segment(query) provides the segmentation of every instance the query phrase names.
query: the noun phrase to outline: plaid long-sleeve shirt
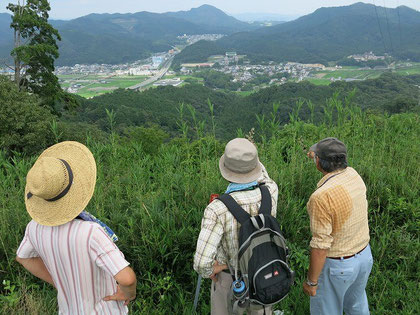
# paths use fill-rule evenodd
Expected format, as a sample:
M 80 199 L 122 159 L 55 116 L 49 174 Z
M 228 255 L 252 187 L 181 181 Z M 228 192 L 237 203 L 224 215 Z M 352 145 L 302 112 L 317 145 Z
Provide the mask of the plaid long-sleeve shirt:
M 233 268 L 237 265 L 237 255 L 239 248 L 239 243 L 238 238 L 240 225 L 227 208 L 220 200 L 216 199 L 206 207 L 202 221 L 200 234 L 197 243 L 196 252 L 194 258 L 194 269 L 204 277 L 209 277 L 213 271 L 213 265 L 216 259 L 221 264 L 227 264 Z M 230 194 L 242 208 L 253 216 L 258 214 L 261 203 L 261 194 L 260 189 L 234 192 Z M 271 215 L 276 216 L 278 193 L 278 186 L 269 176 L 263 165 L 263 174 L 258 180 L 259 183 L 265 183 L 270 192 L 272 200 L 272 208 Z

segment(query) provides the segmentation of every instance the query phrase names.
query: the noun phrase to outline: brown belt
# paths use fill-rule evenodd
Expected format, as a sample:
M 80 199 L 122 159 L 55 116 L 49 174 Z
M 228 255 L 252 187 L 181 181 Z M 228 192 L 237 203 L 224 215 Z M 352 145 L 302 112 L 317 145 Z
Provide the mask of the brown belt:
M 365 247 L 358 252 L 354 254 L 349 256 L 337 257 L 328 257 L 326 258 L 338 260 L 344 259 L 348 259 L 353 257 L 358 254 L 360 254 L 365 248 L 366 250 L 367 244 Z

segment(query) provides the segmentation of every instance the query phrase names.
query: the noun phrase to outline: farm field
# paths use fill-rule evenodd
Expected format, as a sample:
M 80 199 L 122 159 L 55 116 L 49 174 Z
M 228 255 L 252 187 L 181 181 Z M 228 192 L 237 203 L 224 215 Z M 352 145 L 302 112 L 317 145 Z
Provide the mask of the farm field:
M 94 75 L 60 75 L 59 78 L 61 86 L 66 89 L 78 85 L 76 94 L 86 98 L 89 98 L 111 92 L 116 89 L 121 88 L 126 88 L 134 85 L 143 81 L 148 78 L 145 76 L 116 76 Z
M 420 63 L 410 63 L 409 65 L 403 64 L 397 64 L 395 69 L 390 70 L 386 69 L 361 69 L 357 67 L 343 67 L 342 69 L 338 69 L 334 71 L 322 71 L 314 72 L 312 77 L 304 79 L 314 84 L 319 85 L 327 85 L 336 80 L 361 80 L 372 79 L 377 78 L 384 73 L 390 72 L 402 75 L 407 75 L 420 74 Z

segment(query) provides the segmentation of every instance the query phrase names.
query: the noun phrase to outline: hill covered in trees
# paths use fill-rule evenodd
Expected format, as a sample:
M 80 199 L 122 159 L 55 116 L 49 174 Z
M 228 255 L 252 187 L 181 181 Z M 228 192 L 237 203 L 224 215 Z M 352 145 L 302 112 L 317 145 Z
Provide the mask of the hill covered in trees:
M 209 5 L 201 5 L 203 6 L 186 11 L 170 12 L 164 13 L 164 15 L 181 19 L 188 21 L 197 25 L 205 26 L 209 33 L 214 33 L 229 34 L 242 31 L 251 30 L 257 28 L 256 26 L 239 20 L 233 17 L 228 15 L 221 10 L 213 6 Z
M 171 136 L 181 135 L 182 130 L 180 125 L 184 119 L 196 129 L 201 128 L 205 131 L 214 130 L 216 137 L 220 139 L 229 139 L 237 134 L 238 129 L 248 132 L 252 127 L 261 128 L 261 119 L 267 121 L 272 119 L 273 104 L 278 104 L 275 117 L 282 125 L 289 123 L 291 114 L 298 114 L 299 118 L 303 120 L 321 121 L 324 114 L 327 100 L 338 94 L 338 98 L 343 104 L 351 102 L 364 110 L 368 110 L 378 112 L 399 113 L 419 110 L 420 88 L 420 76 L 402 76 L 386 74 L 377 79 L 355 82 L 335 82 L 328 86 L 317 86 L 308 82 L 294 83 L 289 83 L 264 89 L 244 97 L 236 93 L 213 89 L 199 85 L 188 85 L 179 88 L 171 87 L 161 87 L 140 92 L 130 91 L 121 89 L 114 92 L 87 100 L 82 100 L 82 104 L 75 114 L 67 114 L 63 117 L 63 121 L 76 122 L 98 126 L 103 131 L 108 130 L 109 118 L 106 111 L 112 111 L 116 130 L 122 134 L 126 128 L 138 126 L 158 126 Z M 180 104 L 184 104 L 182 114 L 180 110 Z M 217 122 L 213 127 L 213 120 Z M 205 124 L 200 127 L 201 121 Z
M 68 21 L 56 20 L 50 20 L 51 24 L 57 28 L 63 39 L 59 44 L 60 50 L 60 56 L 56 65 L 72 65 L 78 63 L 108 63 L 112 64 L 129 62 L 147 57 L 152 53 L 170 50 L 171 46 L 177 43 L 177 36 L 185 34 L 201 34 L 212 33 L 231 34 L 235 32 L 256 29 L 257 27 L 235 19 L 217 8 L 207 5 L 186 11 L 162 13 L 141 12 L 130 14 L 92 14 Z M 0 58 L 9 58 L 11 48 L 13 44 L 13 35 L 10 26 L 11 18 L 10 14 L 2 13 L 0 17 Z
M 264 89 L 246 96 L 222 90 L 216 90 L 202 85 L 192 84 L 177 88 L 169 86 L 146 90 L 142 92 L 120 89 L 110 93 L 90 99 L 78 98 L 80 106 L 73 110 L 62 110 L 59 116 L 55 116 L 46 108 L 40 106 L 41 101 L 37 96 L 19 92 L 13 82 L 0 75 L 0 120 L 0 142 L 4 151 L 9 153 L 20 152 L 32 154 L 57 139 L 72 139 L 82 141 L 88 136 L 95 141 L 102 142 L 112 133 L 127 140 L 134 139 L 154 139 L 158 142 L 165 141 L 183 136 L 191 138 L 208 133 L 223 141 L 247 133 L 252 129 L 258 132 L 265 132 L 272 127 L 274 121 L 282 127 L 296 119 L 317 123 L 322 122 L 331 108 L 340 104 L 344 109 L 351 104 L 364 111 L 379 113 L 395 114 L 407 112 L 420 112 L 420 76 L 402 76 L 386 74 L 376 79 L 349 83 L 336 81 L 328 86 L 317 86 L 308 82 L 296 83 L 289 83 Z M 334 110 L 328 118 L 335 122 L 338 113 Z M 156 148 L 148 147 L 152 152 Z
M 378 55 L 389 54 L 400 59 L 408 59 L 420 61 L 420 12 L 403 6 L 393 9 L 376 6 L 369 4 L 358 3 L 349 6 L 339 7 L 321 8 L 310 14 L 293 21 L 267 28 L 259 29 L 254 31 L 237 33 L 214 42 L 210 43 L 208 57 L 216 51 L 235 51 L 239 54 L 245 54 L 253 61 L 267 61 L 271 60 L 280 62 L 291 61 L 306 63 L 327 63 L 331 61 L 337 61 L 352 54 L 363 53 L 371 50 Z M 197 61 L 196 55 L 202 57 L 202 48 L 198 43 L 176 57 L 183 62 Z

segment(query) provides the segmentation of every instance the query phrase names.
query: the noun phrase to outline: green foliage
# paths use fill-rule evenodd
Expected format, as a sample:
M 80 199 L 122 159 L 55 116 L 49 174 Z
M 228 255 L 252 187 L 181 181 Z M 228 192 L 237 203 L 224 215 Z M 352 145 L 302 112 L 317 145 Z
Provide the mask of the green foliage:
M 414 98 L 410 98 L 405 96 L 399 96 L 385 104 L 385 108 L 388 112 L 392 114 L 399 113 L 407 112 L 411 111 L 420 110 L 420 100 L 418 103 Z
M 67 122 L 59 121 L 57 124 L 57 129 L 54 133 L 56 142 L 65 141 L 77 141 L 86 144 L 90 141 L 101 143 L 107 142 L 108 138 L 108 134 L 100 129 L 95 125 L 83 122 Z M 55 135 L 58 133 L 58 137 Z
M 154 126 L 146 128 L 147 127 L 129 127 L 124 130 L 124 133 L 128 141 L 138 143 L 140 143 L 144 152 L 147 154 L 153 155 L 159 152 L 159 150 L 164 141 L 170 136 L 165 132 L 158 126 L 154 125 Z
M 18 302 L 20 298 L 19 293 L 16 289 L 16 285 L 12 284 L 11 284 L 10 280 L 3 280 L 2 285 L 3 283 L 3 290 L 5 293 L 0 295 L 0 300 L 4 303 L 8 305 L 9 307 L 14 308 Z
M 351 101 L 364 110 L 395 113 L 417 110 L 418 106 L 411 106 L 418 103 L 419 95 L 420 76 L 404 76 L 385 74 L 379 78 L 357 82 L 335 82 L 328 86 L 316 86 L 308 82 L 292 83 L 266 88 L 244 97 L 236 93 L 213 89 L 193 84 L 178 88 L 172 87 L 161 87 L 141 92 L 130 91 L 121 89 L 109 94 L 82 101 L 81 107 L 77 109 L 76 114 L 64 113 L 61 122 L 81 122 L 95 126 L 104 131 L 109 131 L 109 124 L 105 110 L 113 110 L 115 115 L 115 132 L 121 135 L 126 127 L 143 127 L 149 124 L 159 125 L 162 129 L 172 137 L 185 135 L 191 138 L 196 136 L 199 130 L 210 132 L 219 139 L 226 140 L 235 136 L 239 128 L 246 134 L 251 128 L 259 126 L 255 115 L 271 117 L 273 103 L 279 104 L 276 113 L 276 121 L 280 126 L 289 123 L 292 114 L 303 120 L 309 120 L 314 123 L 323 121 L 325 100 L 333 97 L 336 92 L 343 103 L 349 103 L 346 99 L 355 89 L 357 92 Z M 219 73 L 214 71 L 204 72 L 206 77 L 212 84 L 221 82 L 226 83 L 225 77 L 222 73 L 219 79 Z M 185 104 L 181 123 L 179 109 L 181 103 L 191 105 L 189 110 Z M 338 112 L 334 109 L 330 116 L 332 120 L 336 119 Z M 304 99 L 298 110 L 297 103 Z M 214 106 L 209 108 L 208 101 Z M 194 118 L 192 115 L 191 106 L 194 111 Z M 399 99 L 403 99 L 404 103 L 400 103 Z
M 297 275 L 297 282 L 289 296 L 277 306 L 287 314 L 308 314 L 310 300 L 302 293 L 301 284 L 307 273 L 310 235 L 309 220 L 305 206 L 321 175 L 306 157 L 305 150 L 316 141 L 327 136 L 336 136 L 345 142 L 348 148 L 349 164 L 358 171 L 366 183 L 368 194 L 371 243 L 374 259 L 374 267 L 368 283 L 367 292 L 372 314 L 415 314 L 420 306 L 417 298 L 420 244 L 418 240 L 420 173 L 418 166 L 419 146 L 413 145 L 420 138 L 420 116 L 414 113 L 389 116 L 364 112 L 347 102 L 342 102 L 335 96 L 325 106 L 327 111 L 338 113 L 334 120 L 326 119 L 316 125 L 300 120 L 297 108 L 286 126 L 279 126 L 276 113 L 282 109 L 280 105 L 271 106 L 271 112 L 265 115 L 263 131 L 257 131 L 258 137 L 265 140 L 258 143 L 260 159 L 279 186 L 278 218 L 291 249 L 291 264 Z M 218 162 L 225 146 L 209 135 L 194 141 L 178 138 L 162 144 L 158 154 L 151 156 L 144 151 L 144 146 L 136 141 L 99 143 L 93 141 L 88 144 L 96 159 L 98 167 L 98 178 L 94 197 L 86 209 L 112 227 L 120 238 L 118 245 L 138 275 L 138 299 L 130 305 L 132 314 L 191 314 L 197 276 L 191 267 L 203 212 L 210 194 L 223 192 L 227 184 L 219 174 Z M 26 174 L 35 158 L 15 158 L 12 162 L 0 154 L 0 246 L 0 267 L 15 286 L 14 291 L 20 298 L 15 305 L 1 303 L 0 312 L 56 314 L 55 289 L 28 275 L 13 259 L 29 218 L 24 209 L 23 194 Z M 199 302 L 199 314 L 209 314 L 210 280 L 204 280 Z M 2 295 L 6 296 L 11 292 L 3 290 Z M 35 282 L 39 289 L 30 288 Z
M 239 88 L 241 87 L 241 83 L 236 82 L 232 82 L 233 78 L 233 76 L 229 74 L 226 74 L 222 72 L 213 70 L 205 70 L 207 71 L 203 71 L 196 73 L 196 76 L 200 77 L 204 79 L 204 82 L 207 87 L 227 90 L 231 91 L 235 91 Z
M 4 76 L 0 76 L 0 147 L 9 154 L 13 151 L 22 152 L 29 154 L 33 154 L 52 143 L 53 136 L 50 127 L 53 117 L 49 110 L 40 106 L 40 100 L 37 96 L 28 94 L 24 92 L 20 92 L 14 84 Z
M 54 108 L 56 101 L 63 101 L 67 107 L 73 107 L 77 105 L 76 100 L 70 95 L 64 92 L 61 88 L 57 78 L 54 73 L 54 61 L 59 57 L 58 47 L 56 41 L 61 39 L 59 33 L 52 25 L 48 23 L 50 5 L 47 0 L 24 0 L 15 4 L 10 3 L 7 7 L 13 14 L 10 27 L 14 29 L 15 43 L 15 47 L 11 52 L 15 65 L 15 82 L 20 89 L 25 88 L 29 91 L 40 96 L 44 104 Z

